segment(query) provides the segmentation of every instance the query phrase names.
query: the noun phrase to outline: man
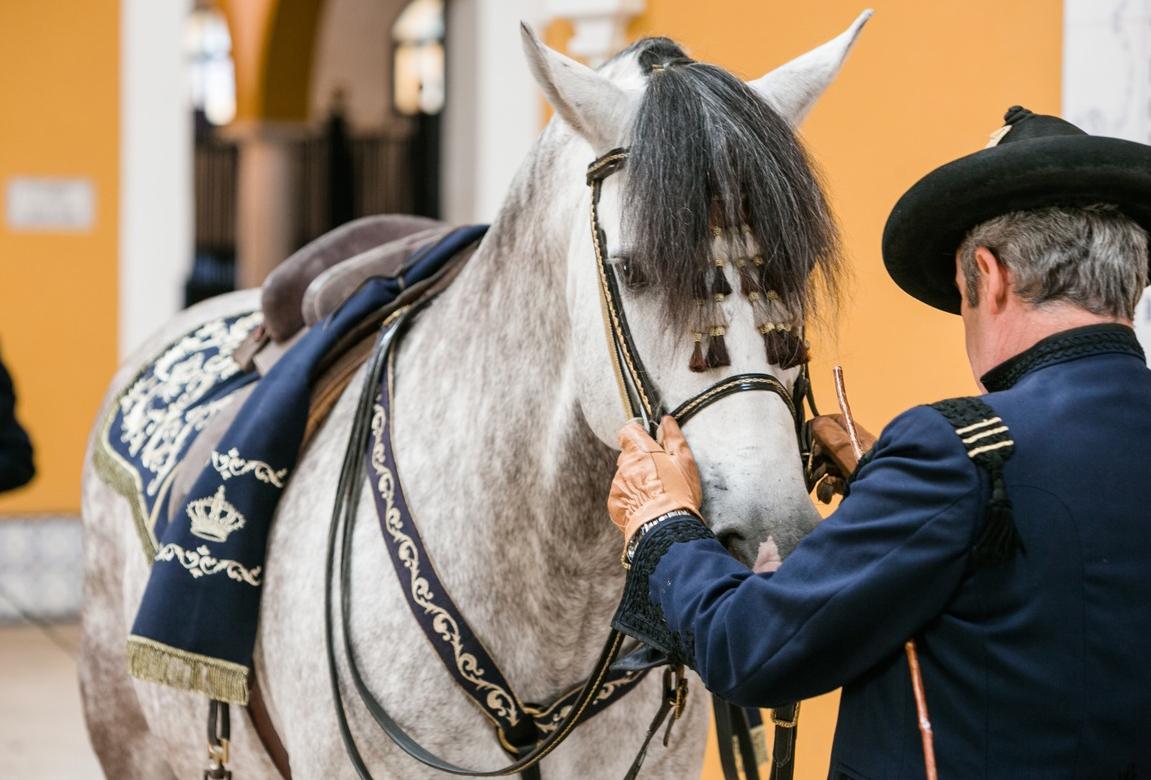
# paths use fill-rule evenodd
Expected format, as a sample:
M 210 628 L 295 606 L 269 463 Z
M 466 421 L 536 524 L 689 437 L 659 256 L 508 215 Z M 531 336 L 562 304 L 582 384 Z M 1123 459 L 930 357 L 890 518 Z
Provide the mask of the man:
M 30 481 L 35 474 L 31 443 L 15 416 L 15 393 L 12 381 L 2 361 L 0 361 L 0 492 L 20 487 Z
M 893 420 L 857 468 L 843 426 L 832 417 L 815 420 L 816 439 L 851 479 L 843 503 L 772 573 L 754 573 L 727 553 L 701 521 L 699 480 L 688 447 L 674 421 L 664 418 L 659 445 L 634 424 L 621 431 L 622 453 L 608 508 L 634 550 L 618 626 L 694 668 L 711 691 L 742 706 L 771 707 L 843 687 L 830 775 L 853 778 L 924 777 L 924 756 L 904 643 L 916 639 L 940 778 L 1145 777 L 1151 774 L 1151 378 L 1131 325 L 1136 303 L 1146 283 L 1151 215 L 1151 147 L 1086 134 L 1067 122 L 1014 107 L 989 147 L 933 171 L 902 196 L 883 236 L 885 265 L 900 287 L 923 302 L 963 317 L 970 365 L 986 395 L 914 408 Z

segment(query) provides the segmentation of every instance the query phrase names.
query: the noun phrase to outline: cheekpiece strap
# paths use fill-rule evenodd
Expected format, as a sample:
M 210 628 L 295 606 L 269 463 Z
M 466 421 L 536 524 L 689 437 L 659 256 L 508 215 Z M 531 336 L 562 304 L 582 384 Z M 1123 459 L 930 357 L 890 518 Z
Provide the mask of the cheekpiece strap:
M 1023 545 L 1014 521 L 1012 503 L 1007 495 L 1003 474 L 1004 463 L 1014 452 L 1014 443 L 1007 425 L 985 401 L 977 397 L 962 397 L 937 402 L 931 406 L 948 420 L 963 444 L 970 459 L 989 476 L 992 491 L 985 524 L 974 546 L 973 553 L 977 565 L 994 565 L 1008 562 Z
M 586 179 L 589 186 L 597 181 L 601 181 L 617 171 L 623 168 L 629 155 L 629 149 L 620 147 L 611 150 L 595 160 L 588 166 Z

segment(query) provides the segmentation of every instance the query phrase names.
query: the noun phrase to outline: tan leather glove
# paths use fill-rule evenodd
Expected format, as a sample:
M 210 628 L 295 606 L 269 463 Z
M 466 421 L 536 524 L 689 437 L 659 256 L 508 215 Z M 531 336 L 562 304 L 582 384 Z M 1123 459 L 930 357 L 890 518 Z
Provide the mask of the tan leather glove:
M 621 451 L 617 461 L 617 468 L 608 499 L 608 510 L 614 524 L 624 532 L 625 548 L 635 532 L 646 522 L 672 511 L 685 510 L 698 516 L 702 492 L 696 464 L 680 428 L 673 418 L 665 415 L 657 431 L 662 445 L 652 439 L 638 423 L 631 422 L 618 432 Z
M 825 503 L 829 502 L 834 494 L 845 492 L 846 481 L 854 472 L 858 464 L 848 433 L 845 419 L 842 414 L 820 416 L 813 419 L 811 425 L 814 446 L 815 478 L 821 480 L 817 488 L 817 497 Z M 855 427 L 861 448 L 865 454 L 874 446 L 876 438 L 857 423 Z

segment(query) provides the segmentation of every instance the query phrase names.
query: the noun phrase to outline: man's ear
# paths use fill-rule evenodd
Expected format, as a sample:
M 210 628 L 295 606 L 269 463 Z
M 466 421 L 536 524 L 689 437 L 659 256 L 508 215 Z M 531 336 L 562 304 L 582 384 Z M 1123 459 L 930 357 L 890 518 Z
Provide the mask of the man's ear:
M 533 76 L 556 112 L 599 152 L 604 152 L 622 142 L 630 122 L 632 102 L 624 91 L 592 69 L 544 45 L 528 25 L 521 23 L 521 32 L 524 52 Z
M 981 246 L 976 248 L 975 259 L 979 275 L 980 302 L 985 301 L 993 313 L 1000 313 L 1007 307 L 1011 290 L 1011 278 L 1009 270 L 996 256 L 990 249 Z

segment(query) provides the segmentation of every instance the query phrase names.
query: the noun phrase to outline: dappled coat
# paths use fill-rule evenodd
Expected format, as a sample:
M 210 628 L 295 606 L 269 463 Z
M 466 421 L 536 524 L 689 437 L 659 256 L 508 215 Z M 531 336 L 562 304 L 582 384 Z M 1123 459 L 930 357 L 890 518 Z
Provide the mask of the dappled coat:
M 1021 546 L 1005 563 L 981 562 L 973 549 L 986 524 L 992 489 L 988 473 L 974 464 L 953 423 L 931 405 L 914 408 L 893 420 L 858 470 L 841 507 L 811 533 L 774 574 L 754 574 L 731 556 L 699 521 L 687 516 L 658 524 L 638 545 L 618 626 L 685 660 L 714 692 L 741 705 L 771 707 L 844 687 L 829 775 L 838 778 L 923 778 L 925 769 L 903 642 L 916 637 L 941 778 L 1151 777 L 1151 466 L 1151 373 L 1131 329 L 1109 324 L 1059 333 L 992 370 L 982 380 L 990 393 L 982 398 L 1009 429 L 1015 447 L 1002 472 Z
M 4 364 L 0 361 L 0 491 L 12 489 L 23 485 L 30 481 L 34 475 L 34 469 L 31 444 L 28 436 L 15 417 L 15 395 L 13 383 Z

